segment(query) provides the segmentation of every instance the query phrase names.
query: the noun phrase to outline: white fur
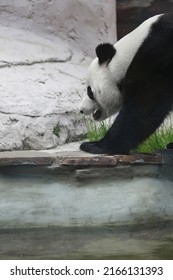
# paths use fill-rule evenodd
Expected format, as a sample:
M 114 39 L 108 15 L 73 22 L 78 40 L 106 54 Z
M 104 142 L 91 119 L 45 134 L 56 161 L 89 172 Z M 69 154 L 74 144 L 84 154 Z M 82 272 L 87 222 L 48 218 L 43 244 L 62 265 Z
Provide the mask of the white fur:
M 141 45 L 145 39 L 148 35 L 151 27 L 154 22 L 156 22 L 161 15 L 156 16 L 152 17 L 145 21 L 137 28 L 117 42 L 114 46 L 116 50 L 116 53 L 108 65 L 104 64 L 100 66 L 98 62 L 98 58 L 95 58 L 90 65 L 88 71 L 86 82 L 87 86 L 90 86 L 94 94 L 95 101 L 90 99 L 86 93 L 83 98 L 80 109 L 84 114 L 88 115 L 93 114 L 95 109 L 100 109 L 102 112 L 101 116 L 98 121 L 103 120 L 114 114 L 118 112 L 121 107 L 122 102 L 122 98 L 119 90 L 117 84 L 125 75 L 128 68 L 133 58 Z

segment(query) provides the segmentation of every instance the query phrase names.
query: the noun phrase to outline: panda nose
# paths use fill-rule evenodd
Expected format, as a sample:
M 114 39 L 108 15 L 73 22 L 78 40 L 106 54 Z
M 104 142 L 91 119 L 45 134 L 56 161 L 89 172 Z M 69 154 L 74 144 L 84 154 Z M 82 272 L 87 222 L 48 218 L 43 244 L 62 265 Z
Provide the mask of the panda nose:
M 83 114 L 84 113 L 83 110 L 80 110 L 80 113 Z

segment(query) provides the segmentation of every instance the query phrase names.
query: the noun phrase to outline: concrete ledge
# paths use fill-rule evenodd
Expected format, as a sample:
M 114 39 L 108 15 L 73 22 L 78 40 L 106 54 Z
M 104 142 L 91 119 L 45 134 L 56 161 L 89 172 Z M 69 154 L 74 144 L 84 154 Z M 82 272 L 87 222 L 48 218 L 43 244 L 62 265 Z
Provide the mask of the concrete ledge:
M 135 154 L 131 155 L 118 155 L 110 156 L 104 155 L 89 157 L 86 156 L 82 157 L 77 157 L 79 156 L 73 157 L 57 157 L 57 160 L 60 161 L 61 166 L 73 166 L 77 167 L 88 166 L 109 166 L 138 164 L 157 164 L 159 165 L 163 163 L 161 155 L 157 154 L 150 155 L 148 154 Z
M 9 152 L 1 152 L 0 155 L 0 166 L 19 165 L 24 165 L 45 166 L 49 166 L 53 164 L 54 158 L 54 157 L 49 154 L 45 152 L 29 151 L 13 151 Z
M 0 166 L 19 165 L 33 165 L 38 166 L 43 165 L 43 166 L 66 167 L 76 167 L 74 168 L 97 166 L 111 166 L 139 164 L 139 165 L 144 164 L 153 164 L 160 165 L 163 163 L 162 158 L 160 154 L 144 154 L 122 155 L 116 155 L 112 156 L 102 155 L 97 156 L 73 150 L 69 155 L 68 151 L 61 152 L 57 152 L 55 149 L 54 153 L 45 152 L 39 151 L 41 152 L 35 151 L 22 151 L 0 152 Z

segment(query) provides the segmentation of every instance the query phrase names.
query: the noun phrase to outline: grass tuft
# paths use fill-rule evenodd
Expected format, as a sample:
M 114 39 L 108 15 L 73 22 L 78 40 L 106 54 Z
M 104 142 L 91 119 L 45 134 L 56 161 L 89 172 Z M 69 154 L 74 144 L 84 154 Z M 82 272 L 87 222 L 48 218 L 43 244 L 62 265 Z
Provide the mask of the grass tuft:
M 134 150 L 135 152 L 144 153 L 152 153 L 156 151 L 157 150 L 162 150 L 166 148 L 167 144 L 170 144 L 168 143 L 173 142 L 173 128 L 172 126 L 166 127 L 161 126 L 160 128 L 147 139 L 142 143 Z
M 55 126 L 53 130 L 53 134 L 57 136 L 59 139 L 60 135 L 61 129 L 59 125 L 58 125 L 56 126 Z
M 106 133 L 109 129 L 111 125 L 109 122 L 106 122 L 102 121 L 99 123 L 94 122 L 91 120 L 90 120 L 86 122 L 87 132 L 87 137 L 89 141 L 98 141 L 105 136 Z

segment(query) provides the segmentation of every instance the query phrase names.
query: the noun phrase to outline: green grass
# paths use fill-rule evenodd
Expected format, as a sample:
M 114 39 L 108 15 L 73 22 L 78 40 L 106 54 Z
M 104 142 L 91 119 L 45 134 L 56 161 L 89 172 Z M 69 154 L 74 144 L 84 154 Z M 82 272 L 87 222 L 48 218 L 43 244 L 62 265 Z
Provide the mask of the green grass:
M 166 128 L 162 126 L 160 128 L 147 139 L 136 148 L 135 151 L 141 153 L 151 153 L 157 151 L 155 150 L 160 150 L 165 149 L 168 143 L 173 142 L 173 127 L 171 126 L 170 126 Z
M 133 152 L 146 153 L 152 153 L 156 151 L 156 150 L 160 150 L 165 149 L 168 143 L 173 142 L 173 128 L 171 125 L 166 128 L 162 126 L 146 140 L 137 147 Z M 103 121 L 101 123 L 97 124 L 95 122 L 89 121 L 87 124 L 87 136 L 89 141 L 97 141 L 104 137 L 104 136 L 109 128 L 110 128 L 111 124 Z
M 99 123 L 94 122 L 91 120 L 90 120 L 86 123 L 87 131 L 87 137 L 89 141 L 97 141 L 104 137 L 109 128 L 110 128 L 111 124 L 109 123 L 107 123 L 103 121 Z
M 61 129 L 59 125 L 58 125 L 56 126 L 55 126 L 53 130 L 53 134 L 57 136 L 59 139 L 60 135 Z

